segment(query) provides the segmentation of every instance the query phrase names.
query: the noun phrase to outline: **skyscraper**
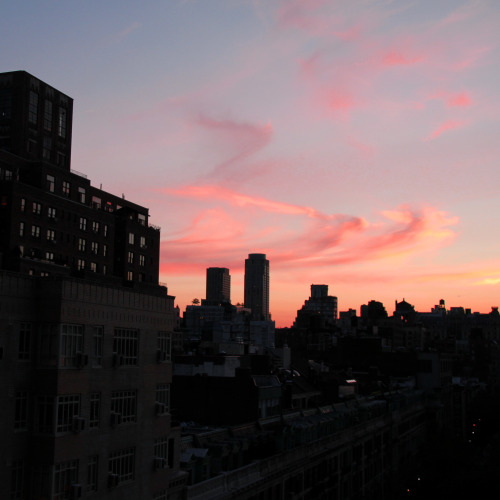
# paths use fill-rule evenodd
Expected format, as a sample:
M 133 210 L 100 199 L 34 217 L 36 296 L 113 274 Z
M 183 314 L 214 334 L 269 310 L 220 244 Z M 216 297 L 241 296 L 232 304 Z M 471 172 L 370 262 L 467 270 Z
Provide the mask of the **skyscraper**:
M 269 307 L 269 260 L 267 260 L 265 254 L 250 254 L 245 261 L 244 298 L 245 307 L 250 308 L 252 312 L 251 315 L 252 320 L 270 320 Z
M 231 279 L 228 268 L 212 267 L 207 269 L 206 282 L 206 303 L 210 305 L 217 305 L 224 302 L 230 302 L 230 285 Z

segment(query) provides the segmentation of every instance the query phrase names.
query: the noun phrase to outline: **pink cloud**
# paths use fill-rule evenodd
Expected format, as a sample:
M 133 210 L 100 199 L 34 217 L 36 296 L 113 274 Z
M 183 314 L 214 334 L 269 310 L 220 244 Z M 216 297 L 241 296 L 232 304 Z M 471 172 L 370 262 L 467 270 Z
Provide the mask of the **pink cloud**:
M 391 258 L 395 256 L 406 257 L 434 248 L 453 238 L 456 234 L 450 227 L 458 223 L 458 219 L 432 208 L 424 208 L 417 211 L 404 207 L 382 212 L 383 220 L 377 224 L 371 224 L 363 218 L 341 214 L 327 214 L 310 207 L 276 201 L 250 195 L 212 185 L 208 186 L 188 186 L 177 189 L 164 189 L 167 195 L 203 201 L 217 208 L 203 208 L 194 221 L 187 226 L 186 234 L 177 238 L 166 239 L 162 247 L 163 261 L 169 262 L 169 272 L 185 271 L 188 261 L 194 270 L 227 260 L 227 265 L 238 265 L 234 258 L 257 248 L 269 254 L 275 268 L 292 265 L 304 268 L 320 268 L 326 266 Z
M 462 92 L 462 93 L 450 96 L 447 101 L 448 106 L 451 107 L 456 107 L 454 106 L 463 107 L 468 106 L 471 104 L 471 100 L 469 96 L 466 92 Z
M 436 129 L 428 136 L 426 140 L 432 140 L 436 138 L 446 131 L 457 129 L 463 126 L 465 123 L 464 121 L 448 120 L 445 122 Z
M 427 99 L 434 100 L 434 99 L 443 101 L 447 107 L 466 107 L 472 105 L 472 100 L 468 92 L 464 91 L 459 93 L 455 93 L 442 91 L 431 94 Z
M 393 50 L 385 54 L 382 58 L 382 66 L 389 66 L 412 65 L 420 62 L 424 59 L 423 56 L 419 56 L 409 57 L 400 52 Z
M 332 89 L 327 92 L 326 103 L 327 109 L 334 111 L 345 111 L 355 107 L 356 104 L 353 95 L 348 92 L 345 92 Z

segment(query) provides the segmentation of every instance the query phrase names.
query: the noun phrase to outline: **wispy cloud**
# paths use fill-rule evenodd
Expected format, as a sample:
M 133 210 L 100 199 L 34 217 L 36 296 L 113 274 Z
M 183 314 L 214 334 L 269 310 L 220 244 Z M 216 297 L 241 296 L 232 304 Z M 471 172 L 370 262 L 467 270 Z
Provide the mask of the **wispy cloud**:
M 259 125 L 226 119 L 222 120 L 217 120 L 204 115 L 199 115 L 195 123 L 206 133 L 210 136 L 214 143 L 219 144 L 225 158 L 220 162 L 208 173 L 207 178 L 214 180 L 228 180 L 240 175 L 236 167 L 241 165 L 243 161 L 264 148 L 270 143 L 273 133 L 273 129 L 270 123 L 263 125 Z
M 431 140 L 435 139 L 445 132 L 456 129 L 461 128 L 466 123 L 462 120 L 447 120 L 432 132 L 425 140 Z
M 142 27 L 142 24 L 138 22 L 133 23 L 122 30 L 113 37 L 113 40 L 117 43 L 121 42 L 122 41 L 126 38 L 133 32 L 137 30 Z
M 165 256 L 170 263 L 169 272 L 178 272 L 177 262 L 192 262 L 192 269 L 199 271 L 202 266 L 221 259 L 221 255 L 232 262 L 235 255 L 240 255 L 252 248 L 259 248 L 270 254 L 275 267 L 294 265 L 303 268 L 319 268 L 327 266 L 397 257 L 408 257 L 438 247 L 454 238 L 456 234 L 452 228 L 459 220 L 431 207 L 425 207 L 418 210 L 402 207 L 382 212 L 382 219 L 372 224 L 365 218 L 341 214 L 326 214 L 311 207 L 292 204 L 249 195 L 215 185 L 205 186 L 187 186 L 176 189 L 164 189 L 165 195 L 204 201 L 205 205 L 194 222 L 188 226 L 184 235 L 166 240 L 164 245 Z
M 420 62 L 424 59 L 423 56 L 409 56 L 401 52 L 395 50 L 391 50 L 391 51 L 382 56 L 382 66 L 401 66 L 412 65 Z

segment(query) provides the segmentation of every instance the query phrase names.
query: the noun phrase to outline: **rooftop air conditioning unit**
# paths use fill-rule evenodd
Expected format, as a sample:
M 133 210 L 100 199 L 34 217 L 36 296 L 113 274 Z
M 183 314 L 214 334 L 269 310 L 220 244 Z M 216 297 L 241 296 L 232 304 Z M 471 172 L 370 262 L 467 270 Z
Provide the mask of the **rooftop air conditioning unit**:
M 120 481 L 120 477 L 119 475 L 114 473 L 110 473 L 108 476 L 108 487 L 111 488 L 117 487 Z

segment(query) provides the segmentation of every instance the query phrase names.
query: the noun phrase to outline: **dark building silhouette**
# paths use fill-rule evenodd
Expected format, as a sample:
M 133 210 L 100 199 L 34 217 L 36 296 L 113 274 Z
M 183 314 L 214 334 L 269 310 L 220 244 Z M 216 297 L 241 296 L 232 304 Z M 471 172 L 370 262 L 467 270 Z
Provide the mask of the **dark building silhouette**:
M 71 141 L 72 99 L 25 72 L 20 71 L 0 74 L 0 125 L 2 129 L 0 151 L 2 190 L 2 210 L 0 216 L 0 251 L 2 268 L 41 276 L 58 274 L 93 275 L 93 279 L 115 277 L 120 282 L 139 282 L 157 285 L 159 268 L 159 228 L 148 224 L 148 209 L 92 186 L 86 175 L 70 170 Z
M 207 269 L 206 282 L 206 305 L 217 305 L 226 302 L 230 302 L 230 287 L 231 279 L 228 268 L 212 267 Z
M 262 320 L 266 321 L 270 319 L 269 308 L 269 285 L 270 281 L 269 268 L 269 260 L 267 260 L 265 254 L 250 254 L 245 261 L 244 298 L 245 307 L 251 308 L 251 319 L 258 321 Z
M 301 309 L 297 311 L 297 315 L 294 326 L 306 328 L 316 325 L 316 327 L 331 328 L 335 327 L 337 319 L 337 297 L 328 295 L 328 285 L 317 285 L 313 284 L 311 287 L 311 296 L 304 303 Z
M 0 424 L 2 435 L 0 478 L 2 499 L 69 499 L 83 496 L 95 499 L 167 498 L 178 498 L 183 475 L 179 470 L 180 429 L 172 426 L 170 413 L 171 339 L 175 321 L 174 299 L 158 281 L 159 257 L 159 229 L 148 224 L 148 209 L 92 186 L 85 175 L 70 170 L 72 115 L 72 99 L 24 71 L 0 74 Z

